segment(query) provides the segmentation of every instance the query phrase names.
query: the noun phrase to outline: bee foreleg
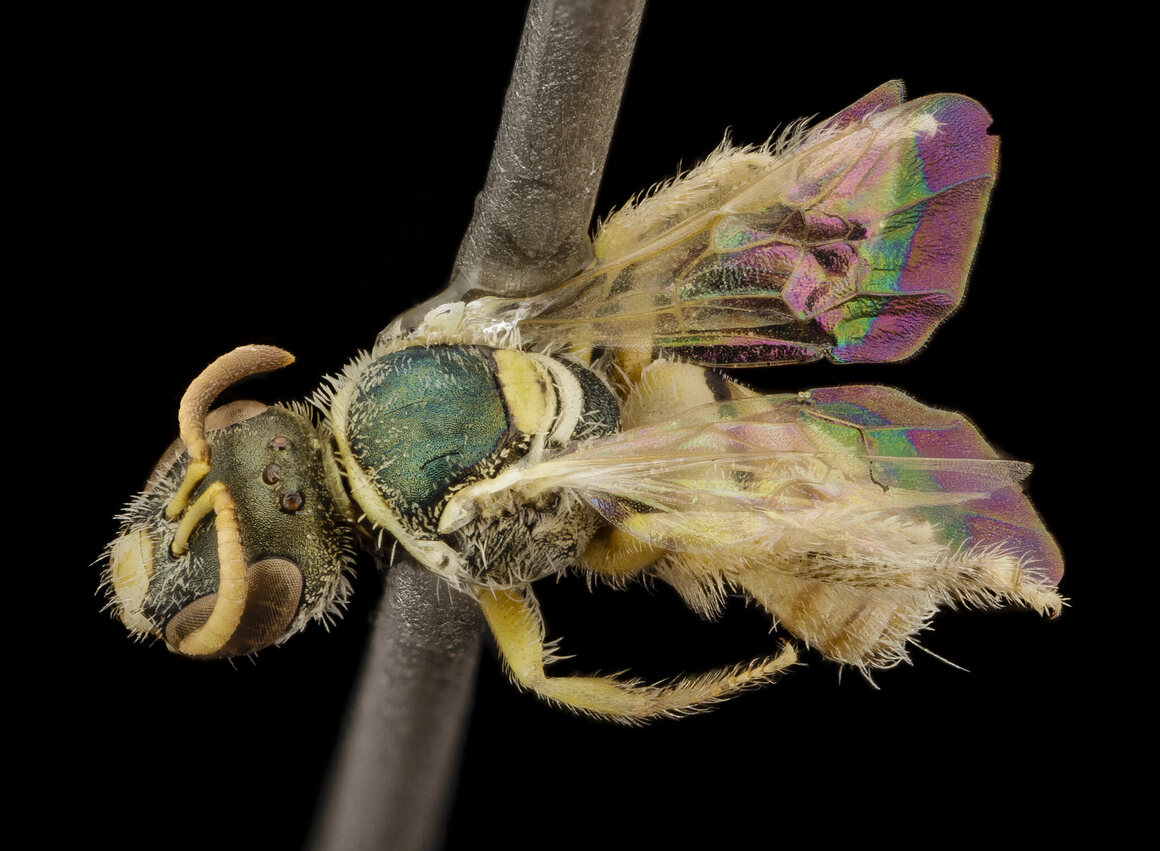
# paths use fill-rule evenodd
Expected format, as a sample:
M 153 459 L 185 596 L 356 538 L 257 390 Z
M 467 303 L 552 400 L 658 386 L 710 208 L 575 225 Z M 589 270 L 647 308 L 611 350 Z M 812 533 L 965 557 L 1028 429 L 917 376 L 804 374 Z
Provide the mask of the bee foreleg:
M 650 685 L 603 676 L 578 676 L 550 677 L 545 672 L 545 664 L 553 660 L 546 649 L 544 624 L 531 591 L 527 589 L 495 590 L 480 589 L 475 592 L 510 674 L 516 682 L 546 699 L 579 712 L 596 715 L 624 723 L 635 723 L 659 716 L 684 714 L 726 698 L 743 689 L 765 683 L 796 661 L 796 652 L 786 644 L 777 656 L 756 659 L 745 665 L 719 669 L 697 676 L 684 676 L 667 683 Z

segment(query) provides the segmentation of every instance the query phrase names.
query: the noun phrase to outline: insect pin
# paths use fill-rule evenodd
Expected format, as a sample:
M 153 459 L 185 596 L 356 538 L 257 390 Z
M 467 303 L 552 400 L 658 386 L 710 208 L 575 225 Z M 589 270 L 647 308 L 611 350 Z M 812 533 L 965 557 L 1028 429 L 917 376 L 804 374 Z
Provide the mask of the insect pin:
M 178 414 L 182 437 L 126 511 L 105 572 L 114 608 L 131 632 L 159 637 L 183 656 L 243 655 L 280 641 L 341 605 L 356 528 L 368 548 L 387 532 L 422 565 L 477 600 L 515 682 L 572 710 L 627 722 L 691 711 L 775 678 L 798 659 L 792 642 L 748 663 L 652 685 L 610 676 L 550 676 L 552 654 L 532 583 L 572 569 L 617 585 L 646 577 L 669 583 L 695 612 L 712 619 L 734 593 L 757 602 L 783 630 L 831 660 L 867 671 L 899 663 L 941 606 L 1021 606 L 1052 615 L 1060 610 L 1061 553 L 1020 488 L 1030 465 L 1000 458 L 968 420 L 882 386 L 850 386 L 764 396 L 724 376 L 721 369 L 813 361 L 882 362 L 911 357 L 961 301 L 997 169 L 998 139 L 986 133 L 991 119 L 978 103 L 954 94 L 903 102 L 901 83 L 887 83 L 813 130 L 796 124 L 773 145 L 718 149 L 703 164 L 615 213 L 594 236 L 594 262 L 576 276 L 529 298 L 486 297 L 439 306 L 412 329 L 397 323 L 314 396 L 320 419 L 303 407 L 235 403 L 206 414 L 218 393 L 242 376 L 285 365 L 287 354 L 271 347 L 242 347 L 216 361 L 189 387 Z

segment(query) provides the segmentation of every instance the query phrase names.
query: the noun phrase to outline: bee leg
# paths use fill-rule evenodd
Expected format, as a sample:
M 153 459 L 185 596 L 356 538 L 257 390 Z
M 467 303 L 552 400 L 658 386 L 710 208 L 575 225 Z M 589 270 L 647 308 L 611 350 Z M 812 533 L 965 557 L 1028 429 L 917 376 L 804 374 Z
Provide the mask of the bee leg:
M 665 552 L 633 536 L 614 526 L 607 526 L 592 538 L 580 559 L 579 566 L 598 574 L 616 584 L 629 580 L 663 556 Z
M 765 683 L 797 660 L 792 646 L 786 645 L 777 656 L 761 658 L 740 666 L 719 669 L 697 676 L 679 678 L 667 683 L 652 685 L 601 676 L 550 677 L 545 673 L 544 666 L 553 660 L 550 650 L 545 648 L 545 627 L 531 589 L 495 590 L 479 589 L 475 593 L 511 675 L 516 682 L 546 699 L 582 713 L 592 714 L 625 723 L 634 723 L 660 716 L 680 715 L 721 700 L 743 689 Z

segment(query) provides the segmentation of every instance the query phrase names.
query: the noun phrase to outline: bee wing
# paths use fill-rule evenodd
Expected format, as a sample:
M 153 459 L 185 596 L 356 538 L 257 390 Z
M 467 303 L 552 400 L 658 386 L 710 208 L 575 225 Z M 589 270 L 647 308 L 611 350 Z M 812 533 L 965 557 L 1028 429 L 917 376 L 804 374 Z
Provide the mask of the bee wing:
M 658 350 L 670 357 L 715 366 L 749 366 L 828 359 L 841 362 L 898 360 L 912 355 L 961 300 L 997 167 L 998 138 L 986 134 L 992 119 L 977 102 L 958 95 L 933 95 L 902 104 L 900 82 L 886 84 L 811 131 L 792 126 L 774 146 L 718 150 L 699 167 L 613 215 L 595 238 L 595 262 L 586 272 L 530 301 L 489 299 L 488 314 L 511 314 L 527 342 L 571 340 L 608 348 Z
M 569 452 L 528 468 L 522 480 L 575 491 L 613 524 L 650 545 L 665 550 L 704 550 L 773 538 L 796 529 L 852 528 L 853 518 L 892 518 L 929 527 L 941 546 L 954 550 L 999 549 L 1035 566 L 1038 577 L 1054 585 L 1062 574 L 1062 556 L 1019 486 L 1031 465 L 999 458 L 972 424 L 956 414 L 925 407 L 898 390 L 877 386 L 849 386 L 800 394 L 747 398 L 695 407 L 667 423 L 643 426 L 605 439 L 582 443 Z

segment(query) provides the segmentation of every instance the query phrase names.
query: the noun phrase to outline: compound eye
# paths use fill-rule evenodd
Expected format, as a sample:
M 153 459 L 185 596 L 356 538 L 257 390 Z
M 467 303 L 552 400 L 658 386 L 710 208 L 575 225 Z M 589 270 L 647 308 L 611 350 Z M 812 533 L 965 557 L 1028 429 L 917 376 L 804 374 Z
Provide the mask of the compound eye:
M 250 654 L 273 644 L 286 635 L 300 608 L 304 584 L 302 572 L 294 562 L 285 558 L 271 557 L 259 561 L 247 567 L 247 587 L 244 613 L 238 628 L 224 646 L 211 656 L 221 658 Z M 214 610 L 218 594 L 214 593 L 199 598 L 176 613 L 165 626 L 165 638 L 170 647 L 179 652 L 182 641 L 204 625 Z

